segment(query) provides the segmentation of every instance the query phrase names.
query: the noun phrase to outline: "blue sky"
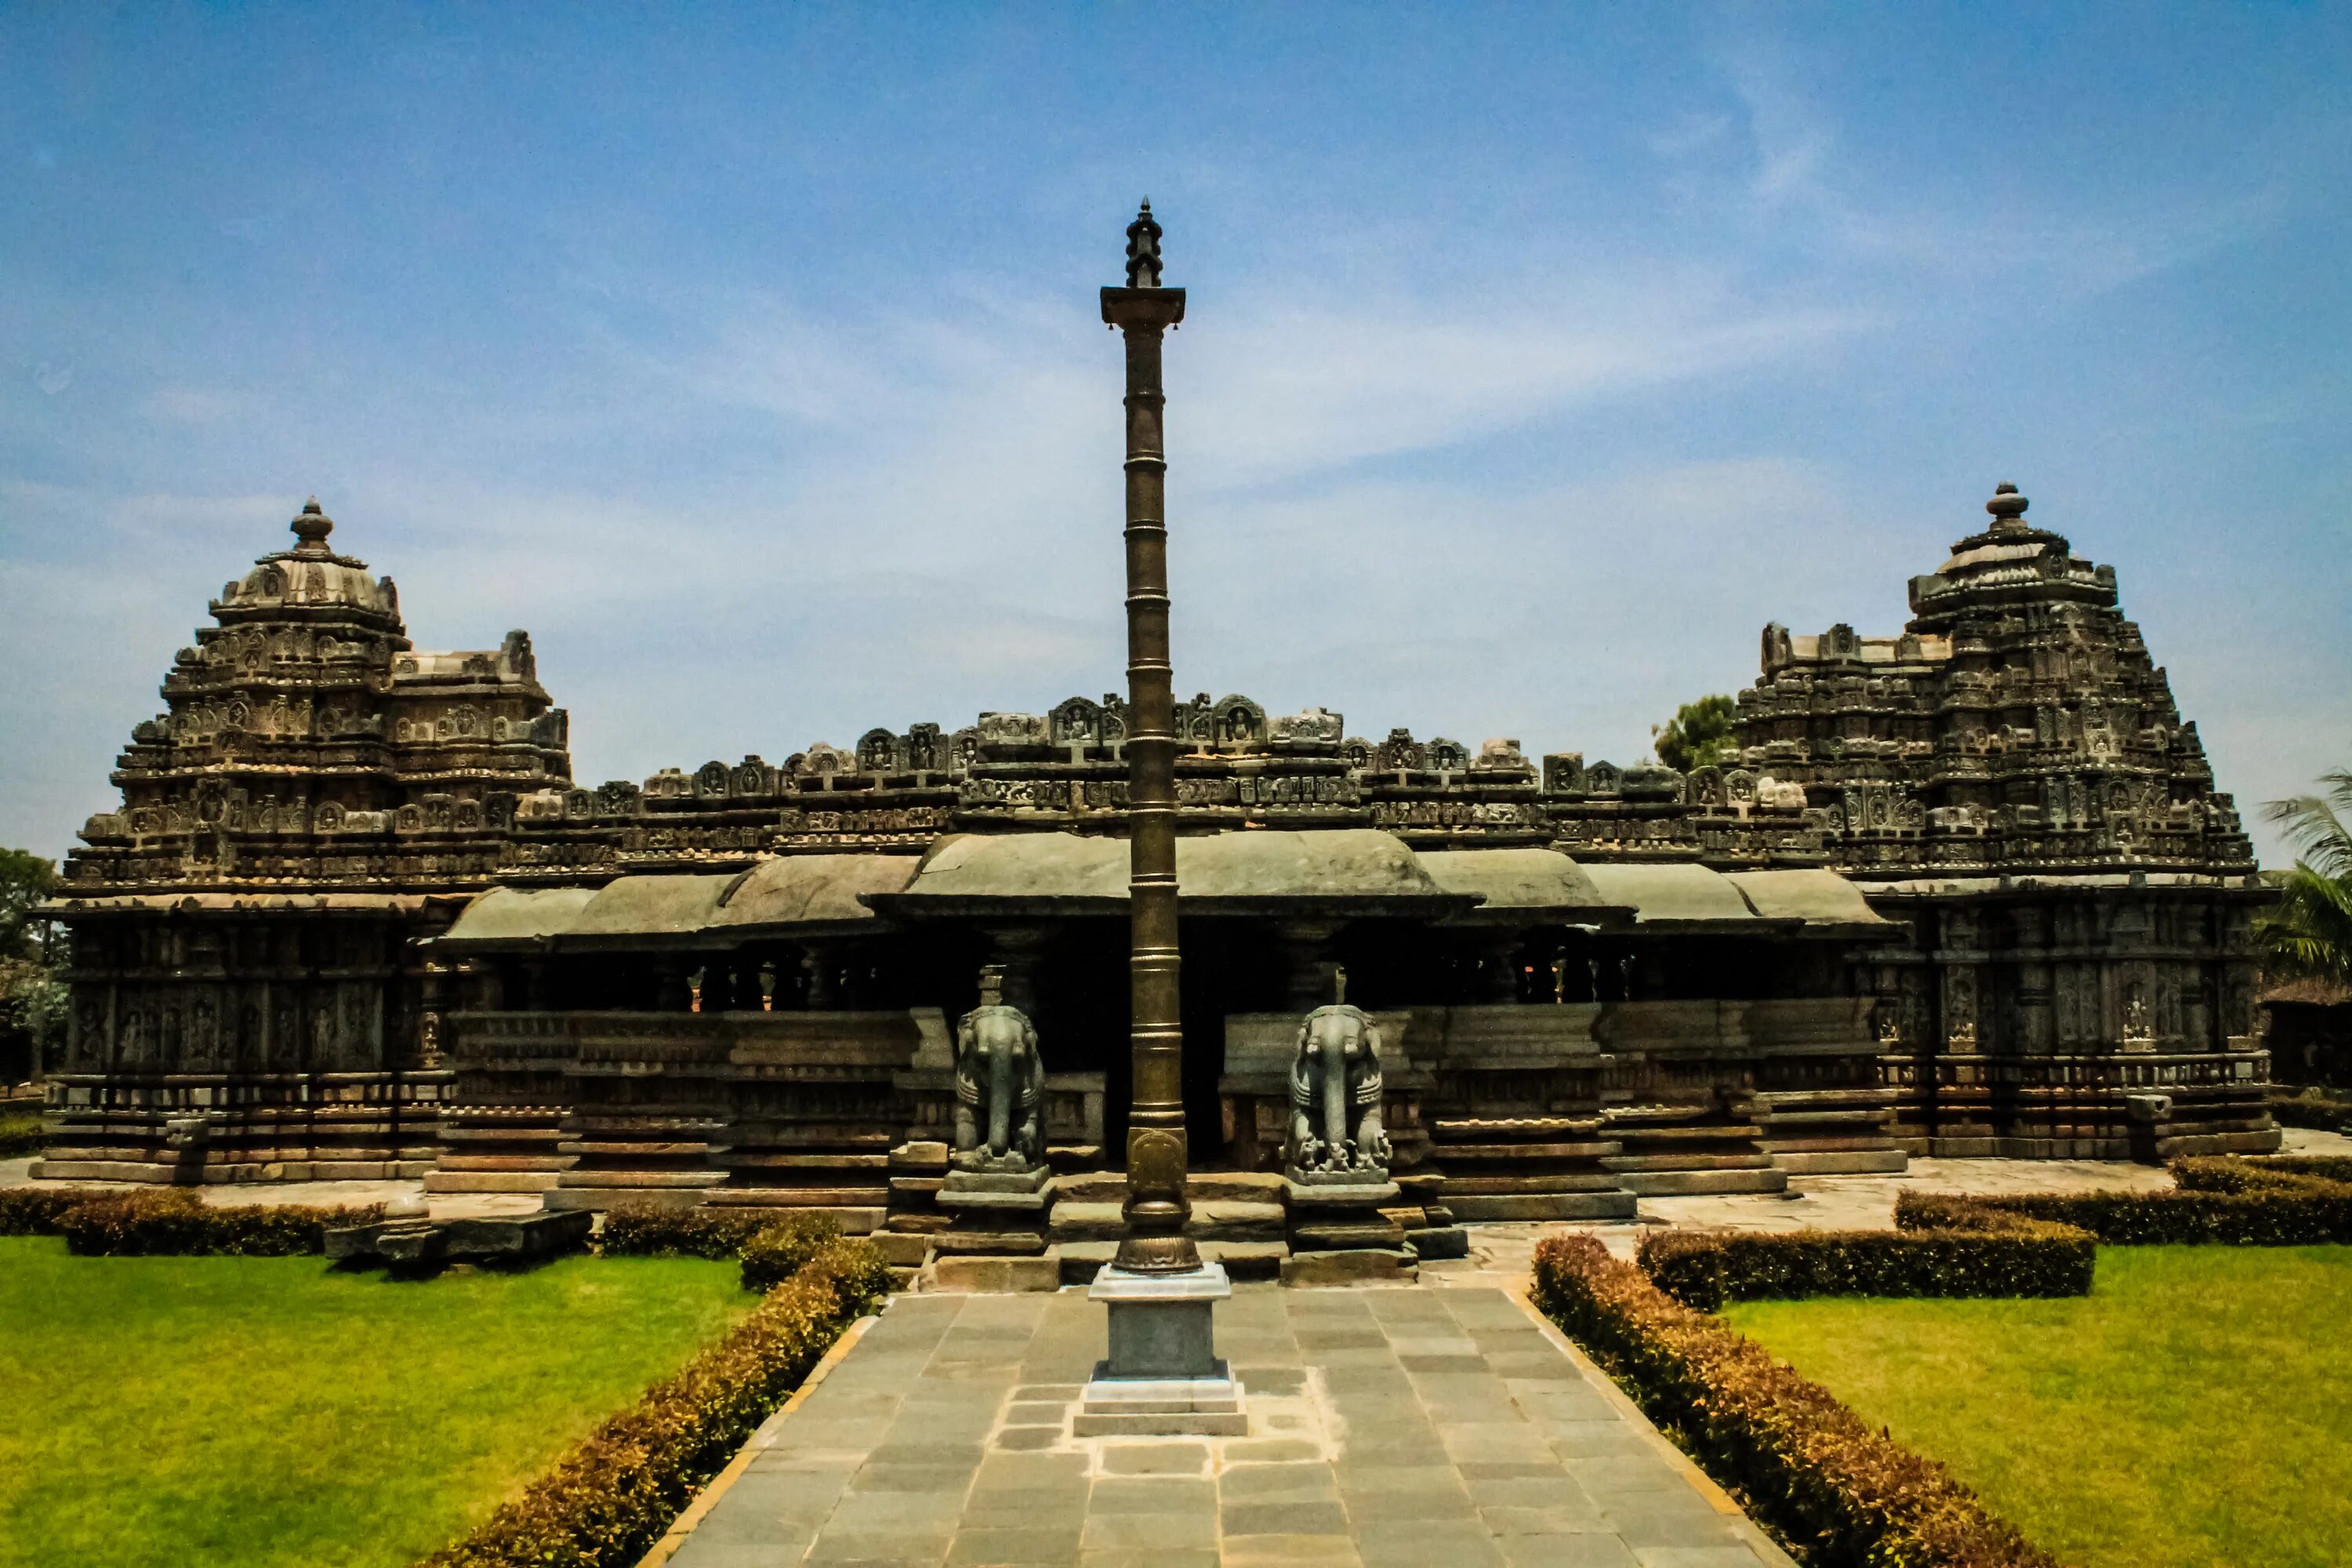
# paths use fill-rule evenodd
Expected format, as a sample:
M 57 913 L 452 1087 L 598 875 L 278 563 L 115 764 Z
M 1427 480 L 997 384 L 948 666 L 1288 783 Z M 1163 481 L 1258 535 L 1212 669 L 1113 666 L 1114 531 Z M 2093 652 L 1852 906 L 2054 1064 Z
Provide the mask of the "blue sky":
M 334 543 L 394 576 L 419 646 L 480 647 L 527 626 L 589 782 L 1016 708 L 1121 687 L 1118 349 L 1096 315 L 1137 195 L 1150 195 L 1192 314 L 1168 351 L 1178 688 L 1343 710 L 1355 733 L 1392 727 L 1630 760 L 1679 700 L 1752 679 L 1762 624 L 1897 630 L 1907 576 L 1932 569 L 2002 479 L 2120 584 L 2228 787 L 2250 808 L 2351 761 L 2352 11 L 2317 6 L 1541 7 L 9 7 L 0 26 L 0 839 L 55 855 L 111 795 L 104 774 L 205 605 L 315 490 L 340 524 Z

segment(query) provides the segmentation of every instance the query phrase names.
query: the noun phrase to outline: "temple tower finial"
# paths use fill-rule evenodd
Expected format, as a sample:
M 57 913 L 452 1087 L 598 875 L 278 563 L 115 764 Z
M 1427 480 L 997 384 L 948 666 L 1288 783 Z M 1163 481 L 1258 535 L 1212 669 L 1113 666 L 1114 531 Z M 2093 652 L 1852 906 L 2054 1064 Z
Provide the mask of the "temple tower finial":
M 1994 520 L 1991 530 L 1998 532 L 2019 531 L 2024 530 L 2023 515 L 2029 505 L 2028 499 L 2019 493 L 2016 484 L 2007 481 L 1997 483 L 1994 496 L 1985 503 L 1985 510 Z
M 334 526 L 332 520 L 324 514 L 318 498 L 314 495 L 308 499 L 300 513 L 289 523 L 289 530 L 298 537 L 297 552 L 303 553 L 322 555 L 328 553 L 327 539 Z

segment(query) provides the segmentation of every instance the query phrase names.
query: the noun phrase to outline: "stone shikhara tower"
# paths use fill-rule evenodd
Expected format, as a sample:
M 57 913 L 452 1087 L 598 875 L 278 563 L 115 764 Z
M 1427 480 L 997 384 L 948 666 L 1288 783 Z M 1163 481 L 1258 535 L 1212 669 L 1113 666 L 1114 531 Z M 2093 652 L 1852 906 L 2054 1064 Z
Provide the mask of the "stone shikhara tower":
M 1846 625 L 1812 637 L 1766 627 L 1760 679 L 1738 700 L 1738 767 L 1694 775 L 1695 795 L 1736 798 L 1797 784 L 1829 858 L 1885 914 L 1913 922 L 1914 942 L 1875 963 L 1880 1035 L 1898 1098 L 1898 1130 L 1916 1152 L 2060 1156 L 2114 1152 L 2119 1098 L 2174 1134 L 2178 1152 L 2246 1146 L 2268 1139 L 2259 1085 L 2267 1073 L 2254 1035 L 2250 916 L 2263 897 L 2232 800 L 2218 792 L 2193 723 L 2184 721 L 2137 629 L 2119 610 L 2115 570 L 2072 556 L 2066 538 L 2026 522 L 2027 499 L 2004 483 L 1987 505 L 1991 525 L 1956 542 L 1948 562 L 1909 584 L 1913 617 L 1899 637 L 1860 637 Z
M 169 1127 L 202 1163 L 239 1173 L 385 1175 L 431 1160 L 446 1074 L 432 1071 L 439 1045 L 435 991 L 413 942 L 439 929 L 496 876 L 518 793 L 569 784 L 566 720 L 537 681 L 529 636 L 517 630 L 489 652 L 418 653 L 404 634 L 394 583 L 327 544 L 334 525 L 313 498 L 290 524 L 297 544 L 262 557 L 209 606 L 215 621 L 177 654 L 161 687 L 167 711 L 136 726 L 113 775 L 122 805 L 89 819 L 67 869 L 73 937 L 72 1004 L 64 1060 L 50 1064 L 68 1142 L 96 1156 L 90 1174 L 144 1171 Z

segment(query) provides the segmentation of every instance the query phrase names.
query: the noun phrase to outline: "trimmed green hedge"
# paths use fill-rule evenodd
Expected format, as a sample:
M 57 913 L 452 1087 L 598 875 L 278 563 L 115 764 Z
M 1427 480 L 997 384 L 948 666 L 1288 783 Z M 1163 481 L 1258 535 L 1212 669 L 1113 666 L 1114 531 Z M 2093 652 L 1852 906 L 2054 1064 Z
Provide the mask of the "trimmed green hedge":
M 1730 1300 L 1834 1296 L 1930 1297 L 2080 1296 L 2090 1292 L 2095 1264 L 2095 1241 L 2089 1233 L 2072 1226 L 2001 1215 L 1937 1229 L 1768 1233 L 1665 1230 L 1646 1235 L 1638 1247 L 1639 1266 L 1654 1284 L 1689 1307 L 1711 1312 Z
M 70 1252 L 79 1256 L 209 1255 L 277 1257 L 320 1254 L 325 1229 L 369 1223 L 383 1218 L 385 1205 L 207 1205 L 184 1189 L 164 1189 L 86 1198 L 63 1209 L 55 1219 L 55 1233 L 64 1236 Z
M 1851 1409 L 1718 1320 L 1677 1302 L 1590 1237 L 1556 1235 L 1540 1241 L 1535 1254 L 1533 1300 L 1622 1384 L 1658 1426 L 1814 1563 L 1840 1568 L 2054 1568 L 2055 1562 L 1992 1513 L 1944 1468 L 1874 1430 Z
M 2180 1190 L 2147 1193 L 1977 1195 L 1902 1194 L 1895 1205 L 1895 1225 L 1906 1232 L 1946 1229 L 1993 1215 L 2018 1215 L 2079 1227 L 2106 1244 L 2287 1246 L 2352 1243 L 2352 1186 L 2296 1173 L 2269 1162 L 2200 1159 L 2176 1162 L 2172 1168 Z
M 724 1468 L 745 1441 L 802 1382 L 852 1321 L 873 1309 L 889 1291 L 889 1269 L 870 1242 L 836 1240 L 821 1249 L 725 1338 L 582 1441 L 470 1535 L 427 1558 L 419 1568 L 613 1568 L 634 1563 L 656 1543 L 702 1485 Z
M 751 1237 L 777 1222 L 775 1210 L 751 1208 L 681 1208 L 640 1202 L 615 1204 L 607 1213 L 597 1241 L 604 1256 L 686 1256 L 719 1260 L 737 1258 Z

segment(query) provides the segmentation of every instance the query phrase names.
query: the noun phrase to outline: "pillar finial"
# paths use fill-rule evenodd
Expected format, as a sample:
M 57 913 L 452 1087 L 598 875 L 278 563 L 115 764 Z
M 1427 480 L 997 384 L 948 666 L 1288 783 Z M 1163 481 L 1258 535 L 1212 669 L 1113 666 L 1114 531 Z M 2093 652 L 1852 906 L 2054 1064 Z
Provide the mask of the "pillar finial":
M 1162 226 L 1154 220 L 1148 196 L 1142 200 L 1137 218 L 1126 230 L 1128 242 L 1126 269 L 1127 286 L 1130 288 L 1161 288 L 1161 260 L 1159 243 L 1163 234 Z

